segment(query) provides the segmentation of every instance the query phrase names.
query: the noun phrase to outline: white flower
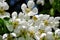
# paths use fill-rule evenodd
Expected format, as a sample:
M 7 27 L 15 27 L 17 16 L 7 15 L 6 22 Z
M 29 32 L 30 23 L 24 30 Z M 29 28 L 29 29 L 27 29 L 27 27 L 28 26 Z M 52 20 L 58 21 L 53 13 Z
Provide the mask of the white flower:
M 30 16 L 32 16 L 38 13 L 38 9 L 36 7 L 33 6 L 36 4 L 33 1 L 28 1 L 27 5 L 26 4 L 23 4 L 21 5 L 21 8 L 23 12 L 24 13 Z M 27 6 L 29 6 L 27 7 Z M 32 4 L 32 5 L 31 5 Z M 34 8 L 33 8 L 34 7 Z
M 23 14 L 25 13 L 20 12 L 18 16 L 21 20 L 23 20 L 25 15 Z
M 39 16 L 38 20 L 39 19 L 41 23 L 43 23 L 45 27 L 50 27 L 54 29 L 55 31 L 59 25 L 59 23 L 60 17 L 57 17 L 53 18 L 55 17 L 50 17 L 50 15 L 45 15 L 47 14 L 44 15 L 43 14 L 39 15 Z M 41 25 L 41 24 L 40 23 L 40 25 Z
M 40 37 L 41 38 L 45 37 L 46 35 L 46 33 L 42 33 Z
M 55 30 L 55 35 L 59 37 L 60 37 L 60 29 L 56 29 L 58 30 Z
M 49 40 L 54 40 L 53 33 L 51 32 L 47 32 L 46 39 Z
M 42 39 L 46 40 L 46 33 L 42 33 L 40 36 L 40 40 L 44 40 Z
M 18 40 L 25 40 L 25 38 L 23 37 L 19 37 Z
M 11 24 L 7 24 L 7 27 L 9 31 L 12 31 L 20 26 L 21 21 L 18 17 L 17 19 L 17 12 L 13 12 L 12 14 L 12 18 L 10 18 L 9 22 L 11 22 Z
M 0 0 L 0 2 L 5 2 L 7 0 Z
M 4 34 L 3 36 L 3 40 L 8 40 L 14 38 L 12 37 L 16 37 L 16 34 L 15 33 L 12 33 L 8 34 Z
M 41 4 L 43 7 L 44 3 L 44 0 L 37 0 L 37 4 Z
M 14 21 L 17 17 L 17 12 L 13 12 L 12 14 L 12 18 Z
M 51 27 L 46 27 L 45 30 L 45 32 L 51 32 L 52 31 Z
M 10 17 L 10 14 L 7 12 L 4 11 L 9 9 L 9 8 L 8 4 L 5 2 L 0 2 L 0 18 L 9 17 Z

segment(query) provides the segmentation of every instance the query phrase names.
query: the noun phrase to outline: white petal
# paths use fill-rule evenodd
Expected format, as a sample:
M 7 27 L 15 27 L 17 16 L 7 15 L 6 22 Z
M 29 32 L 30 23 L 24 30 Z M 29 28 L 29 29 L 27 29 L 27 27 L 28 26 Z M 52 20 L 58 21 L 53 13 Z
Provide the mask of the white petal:
M 60 17 L 55 17 L 54 21 L 59 21 L 60 19 Z
M 41 39 L 37 36 L 35 36 L 35 38 L 36 40 L 40 40 Z
M 38 14 L 38 10 L 35 6 L 35 9 L 34 7 L 32 11 L 36 14 Z
M 41 38 L 45 37 L 46 35 L 46 33 L 42 33 L 40 37 Z
M 25 40 L 25 38 L 23 37 L 19 37 L 18 40 Z
M 6 12 L 5 11 L 4 17 L 6 17 L 10 18 L 10 13 Z
M 0 2 L 3 2 L 7 0 L 5 0 L 0 0 Z
M 28 1 L 27 5 L 29 8 L 33 8 L 35 4 L 33 1 Z
M 45 32 L 51 32 L 52 31 L 51 27 L 46 27 L 45 30 Z
M 41 23 L 39 26 L 41 30 L 44 30 L 45 28 L 44 23 Z
M 24 16 L 25 20 L 29 20 L 30 18 L 30 16 L 26 15 Z
M 54 17 L 51 17 L 47 20 L 50 22 L 54 21 Z
M 21 7 L 22 11 L 26 9 L 27 7 L 27 5 L 26 4 L 22 4 Z
M 0 2 L 0 10 L 4 8 L 1 7 L 3 7 L 3 3 Z
M 34 12 L 30 11 L 28 14 L 28 16 L 34 16 L 36 14 Z
M 60 29 L 58 29 L 55 31 L 55 35 L 59 36 L 60 38 Z
M 44 15 L 43 16 L 43 20 L 49 20 L 47 19 L 51 16 L 46 14 Z
M 20 12 L 18 17 L 20 18 L 24 18 L 24 13 Z
M 47 36 L 53 36 L 53 33 L 51 32 L 47 32 Z
M 9 8 L 9 7 L 7 3 L 8 2 L 3 2 L 3 8 L 4 10 L 8 10 Z
M 17 12 L 13 12 L 12 15 L 13 20 L 14 19 L 17 18 Z
M 48 39 L 46 40 L 54 40 L 53 35 L 53 33 L 51 32 L 47 32 L 46 38 Z
M 4 40 L 8 35 L 9 34 L 4 34 L 3 37 Z
M 5 18 L 6 17 L 10 18 L 10 13 L 6 12 L 4 12 L 4 15 L 1 15 L 0 13 L 0 18 Z
M 44 4 L 44 0 L 37 0 L 37 4 L 42 4 L 43 7 Z
M 16 34 L 15 33 L 11 33 L 11 36 L 16 37 Z
M 28 0 L 31 1 L 35 1 L 33 0 Z

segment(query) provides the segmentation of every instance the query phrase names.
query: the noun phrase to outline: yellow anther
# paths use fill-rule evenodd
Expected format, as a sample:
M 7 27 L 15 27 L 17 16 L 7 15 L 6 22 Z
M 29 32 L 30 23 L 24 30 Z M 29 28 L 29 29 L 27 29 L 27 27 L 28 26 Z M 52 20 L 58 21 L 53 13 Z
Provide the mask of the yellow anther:
M 7 36 L 7 40 L 13 40 L 13 38 L 10 34 Z
M 42 39 L 41 37 L 40 40 L 46 40 L 46 39 L 45 35 Z
M 38 30 L 40 34 L 44 33 L 44 30 L 40 30 L 42 29 Z
M 2 15 L 4 15 L 4 11 L 5 12 L 2 8 L 0 11 L 1 16 Z
M 48 20 L 44 20 L 44 25 L 48 26 L 49 22 L 48 24 Z
M 33 37 L 34 37 L 35 32 L 33 31 L 29 31 L 30 36 Z
M 28 13 L 32 10 L 30 8 L 26 8 L 25 12 L 26 10 L 26 13 Z
M 32 18 L 35 22 L 38 18 L 36 16 L 33 16 Z
M 19 24 L 19 22 L 18 21 L 14 21 L 13 24 L 13 28 L 15 29 Z

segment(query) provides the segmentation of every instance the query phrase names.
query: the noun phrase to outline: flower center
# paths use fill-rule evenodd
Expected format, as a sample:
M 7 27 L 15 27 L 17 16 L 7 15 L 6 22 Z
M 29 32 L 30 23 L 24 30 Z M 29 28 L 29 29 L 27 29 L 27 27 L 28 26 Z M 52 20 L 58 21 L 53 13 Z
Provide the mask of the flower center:
M 9 34 L 7 38 L 7 40 L 13 40 L 12 36 Z
M 2 9 L 0 9 L 0 14 L 3 15 L 4 15 L 4 12 L 6 12 Z
M 25 10 L 27 14 L 32 10 L 30 8 L 26 8 L 26 10 Z
M 35 32 L 32 30 L 33 31 L 29 31 L 30 36 L 33 37 L 34 37 Z
M 35 22 L 38 18 L 36 16 L 33 16 L 32 18 Z
M 18 23 L 20 22 L 16 21 L 14 22 L 13 23 L 13 27 L 14 29 L 20 24 Z
M 4 15 L 5 9 L 4 11 L 3 7 L 1 7 L 0 12 L 1 15 Z
M 45 35 L 42 39 L 41 37 L 40 40 L 46 40 L 46 39 Z
M 20 35 L 20 36 L 24 36 L 24 38 L 27 33 L 27 30 L 23 29 L 19 31 L 21 32 Z
M 40 34 L 44 33 L 44 30 L 40 30 L 42 29 L 38 30 Z
M 44 20 L 44 25 L 47 26 L 48 26 L 49 22 L 48 24 L 48 20 Z

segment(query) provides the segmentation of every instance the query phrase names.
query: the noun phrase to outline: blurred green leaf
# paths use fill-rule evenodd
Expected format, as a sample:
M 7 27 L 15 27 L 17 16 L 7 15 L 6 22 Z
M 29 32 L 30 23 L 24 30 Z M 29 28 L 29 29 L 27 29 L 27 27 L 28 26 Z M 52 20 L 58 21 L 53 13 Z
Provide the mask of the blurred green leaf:
M 5 16 L 4 20 L 9 21 L 10 18 L 6 17 Z
M 2 34 L 7 33 L 9 32 L 7 28 L 6 27 L 4 20 L 0 18 L 0 35 L 4 35 Z
M 54 9 L 52 7 L 50 10 L 50 15 L 53 16 L 54 16 Z
M 54 1 L 53 5 L 52 5 L 54 9 L 59 11 L 60 13 L 60 0 L 54 0 Z

